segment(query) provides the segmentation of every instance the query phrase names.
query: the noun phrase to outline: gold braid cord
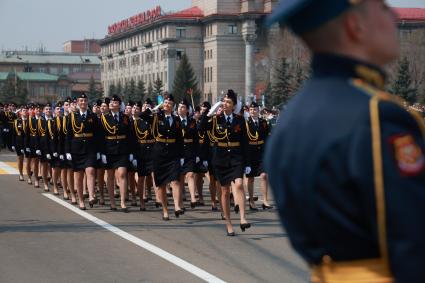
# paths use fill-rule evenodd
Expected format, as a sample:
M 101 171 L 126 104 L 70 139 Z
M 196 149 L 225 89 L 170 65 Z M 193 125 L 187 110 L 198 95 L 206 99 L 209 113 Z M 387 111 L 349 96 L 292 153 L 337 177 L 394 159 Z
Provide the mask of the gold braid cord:
M 75 114 L 73 113 L 71 113 L 71 123 L 74 134 L 81 134 L 84 128 L 84 123 L 80 123 L 80 125 L 78 126 L 76 125 L 75 118 Z
M 49 135 L 52 140 L 54 139 L 54 134 L 52 130 L 51 124 L 52 120 L 49 119 L 47 122 L 48 127 Z
M 154 117 L 152 125 L 152 134 L 155 139 L 161 138 L 163 136 L 159 133 L 159 129 L 158 126 L 159 122 L 158 115 L 156 114 L 154 114 Z
M 32 122 L 32 118 L 30 118 L 29 121 L 29 125 L 30 135 L 34 135 L 33 136 L 37 134 L 37 128 L 33 128 Z
M 42 127 L 42 120 L 40 117 L 38 120 L 38 130 L 40 135 L 43 136 L 46 134 L 46 130 Z
M 61 125 L 60 118 L 58 115 L 56 118 L 56 125 L 58 133 L 62 132 L 61 131 Z
M 117 127 L 116 126 L 112 126 L 107 122 L 106 117 L 104 114 L 102 114 L 101 119 L 102 124 L 104 128 L 108 133 L 112 135 L 116 135 L 117 131 Z
M 67 135 L 67 127 L 66 122 L 67 124 L 66 120 L 67 122 L 67 116 L 64 115 L 63 119 L 62 130 L 63 130 L 63 134 Z
M 227 127 L 224 131 L 220 131 L 217 126 L 217 118 L 215 115 L 212 120 L 213 125 L 212 126 L 211 134 L 213 138 L 214 141 L 218 141 L 223 140 L 228 138 L 228 136 Z M 217 137 L 216 135 L 215 133 L 217 133 Z
M 249 141 L 254 141 L 252 142 L 258 141 L 259 137 L 259 134 L 257 130 L 255 133 L 255 135 L 251 133 L 250 128 L 248 122 L 249 121 L 245 121 L 247 134 L 249 139 L 251 140 Z
M 136 136 L 138 140 L 145 140 L 149 132 L 150 131 L 146 130 L 143 132 L 139 130 L 138 123 L 141 120 L 138 118 L 134 120 L 134 128 Z
M 15 120 L 14 122 L 14 126 L 16 134 L 19 134 L 20 133 L 18 127 L 18 122 L 17 124 L 18 120 Z

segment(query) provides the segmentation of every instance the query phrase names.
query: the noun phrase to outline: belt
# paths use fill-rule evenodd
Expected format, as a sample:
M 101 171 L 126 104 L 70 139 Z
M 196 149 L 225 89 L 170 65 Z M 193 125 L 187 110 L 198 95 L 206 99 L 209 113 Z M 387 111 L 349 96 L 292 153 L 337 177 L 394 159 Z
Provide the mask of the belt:
M 204 140 L 199 140 L 199 144 L 204 144 Z
M 176 141 L 176 139 L 165 139 L 157 138 L 156 140 L 157 142 L 166 143 L 175 143 Z
M 93 137 L 93 133 L 83 133 L 81 134 L 74 134 L 74 137 L 79 138 L 88 138 Z
M 30 134 L 31 137 L 36 137 L 38 135 L 34 134 Z
M 141 144 L 150 144 L 155 143 L 155 139 L 151 139 L 153 140 L 139 140 L 137 141 Z
M 47 136 L 44 134 L 39 135 L 42 137 Z
M 240 142 L 229 142 L 225 143 L 223 142 L 219 142 L 216 144 L 220 147 L 238 147 L 240 146 Z
M 116 136 L 106 136 L 105 138 L 108 140 L 121 140 L 126 138 L 126 135 L 118 135 Z
M 193 139 L 184 139 L 184 143 L 193 143 Z
M 264 140 L 260 140 L 262 141 L 249 142 L 249 145 L 260 145 L 264 144 Z
M 382 258 L 374 259 L 367 259 L 338 262 L 334 262 L 328 257 L 324 257 L 323 264 L 316 266 L 312 266 L 311 273 L 311 283 L 359 283 L 363 282 L 374 283 L 391 283 L 395 282 L 387 265 Z

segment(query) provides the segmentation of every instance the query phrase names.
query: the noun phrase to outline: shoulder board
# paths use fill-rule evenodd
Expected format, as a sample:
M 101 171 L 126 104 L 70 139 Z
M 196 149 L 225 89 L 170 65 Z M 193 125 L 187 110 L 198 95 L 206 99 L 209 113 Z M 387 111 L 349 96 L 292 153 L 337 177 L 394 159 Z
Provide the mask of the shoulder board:
M 376 88 L 360 79 L 352 79 L 351 82 L 353 86 L 363 91 L 371 96 L 375 97 L 375 99 L 394 103 L 404 108 L 407 103 L 402 99 L 385 91 Z

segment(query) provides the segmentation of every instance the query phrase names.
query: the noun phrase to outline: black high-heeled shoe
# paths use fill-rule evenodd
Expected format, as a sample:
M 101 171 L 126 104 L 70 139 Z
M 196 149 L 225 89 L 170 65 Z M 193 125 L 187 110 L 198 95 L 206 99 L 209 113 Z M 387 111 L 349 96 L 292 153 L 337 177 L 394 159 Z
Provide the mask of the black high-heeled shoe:
M 162 217 L 163 221 L 169 221 L 170 220 L 169 216 L 164 216 Z
M 125 208 L 121 208 L 121 212 L 128 213 L 129 213 L 129 211 L 128 207 L 123 207 Z
M 86 209 L 85 205 L 84 207 L 79 207 L 80 210 L 86 210 Z
M 234 237 L 235 236 L 235 232 L 233 231 L 234 232 L 229 232 L 226 227 L 226 230 L 227 236 Z
M 226 220 L 225 216 L 221 213 L 221 220 Z
M 198 202 L 191 202 L 190 205 L 193 210 L 195 207 L 196 207 L 197 203 Z
M 140 207 L 140 211 L 146 211 L 146 208 L 144 207 Z
M 97 202 L 97 199 L 93 199 L 89 201 L 89 204 L 90 208 L 93 208 L 94 204 L 98 203 Z
M 273 207 L 273 206 L 262 204 L 263 211 L 264 210 L 272 209 Z
M 251 224 L 249 223 L 242 223 L 241 222 L 240 227 L 243 233 L 244 231 L 245 233 L 245 229 L 249 229 L 251 226 Z
M 159 202 L 155 202 L 155 207 L 157 208 L 162 207 L 162 204 Z
M 110 207 L 110 210 L 113 211 L 117 211 L 117 208 L 115 207 Z
M 77 201 L 71 201 L 71 203 L 72 205 L 76 205 L 77 203 Z
M 235 213 L 238 214 L 240 209 L 239 206 L 240 205 L 235 205 L 234 210 Z
M 183 214 L 183 211 L 182 210 L 178 210 L 174 212 L 174 213 L 176 217 L 176 218 L 180 218 L 178 217 Z
M 211 210 L 215 212 L 219 210 L 218 209 L 217 207 L 211 207 Z
M 257 207 L 253 207 L 250 203 L 249 206 L 250 211 L 258 211 L 258 208 Z

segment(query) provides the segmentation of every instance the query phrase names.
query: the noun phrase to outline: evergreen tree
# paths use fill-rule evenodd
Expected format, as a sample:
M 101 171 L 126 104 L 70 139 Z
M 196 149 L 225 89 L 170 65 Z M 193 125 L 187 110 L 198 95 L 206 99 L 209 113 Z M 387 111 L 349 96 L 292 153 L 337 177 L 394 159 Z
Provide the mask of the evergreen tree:
M 407 57 L 403 57 L 399 62 L 397 68 L 397 75 L 395 80 L 390 88 L 390 92 L 394 94 L 399 96 L 405 100 L 410 103 L 414 103 L 417 98 L 417 90 L 412 85 L 412 80 L 410 72 L 409 63 Z
M 90 79 L 89 85 L 88 94 L 87 92 L 89 102 L 92 102 L 98 99 L 99 96 L 97 91 L 95 81 L 92 75 Z
M 143 81 L 144 80 L 139 80 L 137 84 L 137 86 L 135 94 L 135 101 L 143 101 L 146 95 L 146 91 L 145 84 Z
M 307 78 L 307 75 L 304 70 L 301 66 L 300 64 L 296 64 L 295 69 L 295 75 L 293 81 L 293 85 L 292 90 L 294 95 L 302 86 Z
M 162 96 L 163 94 L 163 88 L 164 86 L 162 80 L 158 79 L 154 81 L 152 95 L 152 99 L 155 101 L 159 101 L 157 100 L 158 96 Z
M 17 81 L 16 92 L 16 97 L 14 102 L 15 102 L 18 104 L 26 104 L 27 102 L 28 94 L 28 90 L 24 84 L 24 82 L 20 80 Z
M 292 91 L 292 77 L 288 62 L 287 62 L 286 58 L 282 58 L 280 63 L 276 70 L 276 74 L 274 79 L 274 83 L 272 85 L 272 95 L 271 104 L 277 108 L 281 108 L 283 105 L 287 104 L 291 97 Z
M 147 93 L 148 97 L 152 99 L 153 100 L 154 100 L 153 95 L 153 88 L 151 82 L 149 82 L 147 90 Z M 154 101 L 155 103 L 157 102 L 155 101 Z
M 15 94 L 16 90 L 15 87 L 15 83 L 13 79 L 8 79 L 3 86 L 1 92 L 1 101 L 4 102 L 15 102 L 16 104 L 16 98 Z
M 129 82 L 127 81 L 125 81 L 122 93 L 122 96 L 121 96 L 124 102 L 128 102 L 129 100 L 129 87 L 130 89 Z
M 115 94 L 115 95 L 119 95 L 118 96 L 122 97 L 123 89 L 121 82 L 119 81 L 116 87 Z
M 201 94 L 198 88 L 198 84 L 196 76 L 186 54 L 183 54 L 181 59 L 180 64 L 176 72 L 176 75 L 174 80 L 173 89 L 173 93 L 176 101 L 180 101 L 181 99 L 186 98 L 191 103 L 191 98 L 189 94 L 188 94 L 192 89 L 193 93 L 193 98 L 195 105 L 198 105 L 200 100 Z
M 110 84 L 109 87 L 109 96 L 111 97 L 116 94 L 116 88 L 114 84 Z
M 128 100 L 135 102 L 137 101 L 136 92 L 136 84 L 133 78 L 132 78 L 129 83 L 128 89 L 128 93 L 126 94 L 128 98 Z
M 267 86 L 263 93 L 264 98 L 265 102 L 265 107 L 269 109 L 271 109 L 273 106 L 273 96 L 272 85 L 269 81 L 267 85 Z

